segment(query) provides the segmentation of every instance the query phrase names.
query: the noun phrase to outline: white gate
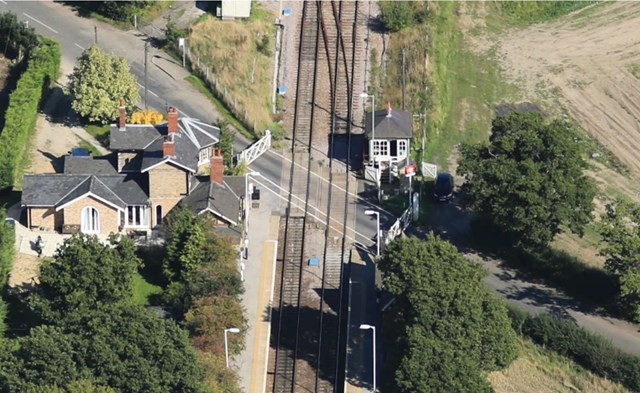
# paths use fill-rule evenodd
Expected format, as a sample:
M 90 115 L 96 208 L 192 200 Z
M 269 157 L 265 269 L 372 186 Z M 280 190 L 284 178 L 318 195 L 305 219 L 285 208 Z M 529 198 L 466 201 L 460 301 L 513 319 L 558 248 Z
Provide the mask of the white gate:
M 423 176 L 428 177 L 436 178 L 437 176 L 437 165 L 425 162 L 422 162 L 421 172 Z
M 411 210 L 409 207 L 396 221 L 391 227 L 388 231 L 383 244 L 387 245 L 400 235 L 409 225 L 411 221 Z
M 242 160 L 248 165 L 249 165 L 267 151 L 271 146 L 271 134 L 270 130 L 266 130 L 265 135 L 252 145 L 248 147 L 243 151 L 237 155 L 237 160 L 239 164 Z

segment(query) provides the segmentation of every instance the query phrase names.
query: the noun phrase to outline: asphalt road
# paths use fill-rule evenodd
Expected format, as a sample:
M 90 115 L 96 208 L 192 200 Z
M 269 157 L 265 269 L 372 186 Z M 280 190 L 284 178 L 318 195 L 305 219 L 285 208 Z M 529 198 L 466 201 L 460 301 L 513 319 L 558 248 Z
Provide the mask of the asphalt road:
M 0 0 L 0 10 L 14 12 L 19 19 L 26 22 L 40 34 L 51 37 L 60 42 L 62 53 L 62 74 L 71 73 L 76 60 L 85 48 L 92 44 L 97 36 L 99 46 L 104 50 L 126 58 L 141 87 L 141 97 L 144 97 L 144 46 L 147 36 L 135 30 L 124 32 L 105 23 L 77 16 L 72 9 L 59 3 L 27 1 L 11 2 Z M 183 79 L 189 74 L 180 65 L 168 60 L 168 56 L 150 46 L 147 67 L 148 106 L 164 111 L 167 105 L 177 107 L 181 115 L 199 119 L 208 122 L 213 122 L 220 117 L 214 105 L 188 82 Z M 285 195 L 284 189 L 287 185 L 286 175 L 291 162 L 279 152 L 272 149 L 257 160 L 251 166 L 251 170 L 259 172 L 261 176 L 254 179 L 254 183 L 259 187 L 268 188 L 274 193 Z M 354 218 L 357 232 L 356 241 L 368 246 L 373 246 L 377 225 L 375 219 L 364 214 L 365 209 L 377 208 L 354 194 L 353 201 L 357 206 L 357 214 Z M 252 142 L 238 134 L 233 147 L 238 153 Z M 381 220 L 383 228 L 391 225 L 396 218 L 382 211 Z M 318 206 L 310 211 L 324 221 L 326 206 Z M 327 179 L 317 176 L 312 176 L 312 182 L 318 182 L 328 187 Z M 332 222 L 337 228 L 341 223 Z M 60 78 L 63 84 L 65 79 L 64 75 Z

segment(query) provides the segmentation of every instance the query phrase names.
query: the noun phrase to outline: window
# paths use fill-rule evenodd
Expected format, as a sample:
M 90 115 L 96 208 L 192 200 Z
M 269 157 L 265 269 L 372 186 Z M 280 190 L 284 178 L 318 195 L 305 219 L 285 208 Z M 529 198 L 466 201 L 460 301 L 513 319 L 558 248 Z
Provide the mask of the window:
M 399 140 L 398 143 L 398 151 L 397 153 L 398 157 L 406 157 L 407 155 L 407 141 L 405 140 Z
M 156 208 L 156 225 L 158 225 L 158 226 L 162 224 L 162 207 L 161 205 L 157 205 Z
M 148 214 L 146 206 L 127 206 L 127 215 L 126 226 L 132 227 L 147 226 L 148 224 Z
M 374 140 L 372 141 L 373 145 L 373 148 L 372 157 L 381 156 L 388 156 L 389 154 L 388 140 Z
M 205 163 L 209 160 L 210 156 L 209 148 L 205 148 L 199 151 L 199 164 Z
M 83 209 L 81 213 L 81 232 L 86 233 L 99 233 L 100 229 L 100 225 L 99 214 L 98 210 L 94 207 L 88 206 Z

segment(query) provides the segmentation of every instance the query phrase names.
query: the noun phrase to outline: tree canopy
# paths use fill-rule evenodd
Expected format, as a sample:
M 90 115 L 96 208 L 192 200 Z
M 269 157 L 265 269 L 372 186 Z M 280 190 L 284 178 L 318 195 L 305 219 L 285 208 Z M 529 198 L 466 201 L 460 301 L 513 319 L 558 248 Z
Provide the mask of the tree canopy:
M 78 61 L 70 78 L 70 89 L 73 97 L 72 108 L 82 116 L 93 122 L 100 122 L 105 124 L 118 118 L 118 103 L 120 99 L 124 99 L 129 110 L 139 102 L 140 98 L 135 76 L 131 73 L 129 65 L 125 59 L 103 51 L 95 44 L 93 44 L 83 52 Z
M 486 216 L 507 236 L 510 243 L 527 248 L 537 248 L 548 244 L 561 230 L 561 226 L 566 225 L 571 231 L 582 235 L 584 226 L 590 221 L 593 208 L 593 199 L 596 190 L 593 181 L 582 172 L 586 166 L 580 146 L 577 142 L 577 134 L 569 123 L 556 120 L 547 123 L 539 113 L 515 113 L 494 119 L 489 144 L 462 145 L 458 173 L 465 176 L 466 181 L 462 187 L 468 206 Z
M 34 28 L 30 28 L 23 22 L 18 20 L 16 15 L 12 13 L 2 13 L 0 16 L 0 42 L 4 48 L 4 55 L 10 57 L 20 57 L 21 54 L 29 51 L 38 45 L 38 39 Z
M 599 227 L 599 231 L 602 237 L 601 252 L 606 258 L 605 269 L 617 277 L 619 286 L 619 303 L 622 309 L 636 322 L 640 322 L 640 206 L 629 201 L 619 200 L 607 206 L 606 213 L 602 218 Z
M 388 246 L 378 264 L 383 276 L 383 286 L 397 297 L 386 318 L 392 328 L 388 333 L 396 342 L 397 356 L 395 360 L 396 385 L 400 392 L 475 392 L 492 391 L 482 373 L 507 367 L 516 356 L 515 335 L 508 317 L 506 308 L 486 287 L 483 281 L 485 273 L 480 266 L 464 258 L 454 246 L 431 233 L 424 242 L 415 238 L 399 239 Z

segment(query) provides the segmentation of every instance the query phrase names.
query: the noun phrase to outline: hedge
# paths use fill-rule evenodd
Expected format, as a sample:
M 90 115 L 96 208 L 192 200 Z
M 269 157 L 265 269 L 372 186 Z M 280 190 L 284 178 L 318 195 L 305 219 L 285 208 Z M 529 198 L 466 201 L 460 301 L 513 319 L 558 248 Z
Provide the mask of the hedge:
M 15 90 L 11 93 L 7 110 L 5 116 L 5 125 L 0 136 L 0 189 L 12 187 L 15 182 L 19 166 L 25 151 L 25 147 L 34 131 L 39 108 L 43 95 L 51 83 L 56 80 L 59 72 L 61 54 L 59 44 L 47 38 L 41 37 L 39 47 L 31 51 L 28 61 L 28 66 L 18 82 Z
M 4 210 L 0 208 L 0 288 L 4 288 L 7 283 L 9 274 L 12 268 L 15 251 L 14 244 L 14 240 L 15 236 L 14 227 L 5 222 L 6 215 Z M 6 305 L 0 296 L 0 342 L 2 342 L 2 337 L 6 329 L 5 319 L 7 310 Z
M 600 336 L 591 333 L 569 320 L 548 314 L 543 314 L 532 316 L 518 309 L 510 308 L 510 315 L 514 329 L 521 334 L 536 343 L 571 359 L 586 369 L 597 375 L 621 384 L 633 391 L 640 391 L 640 358 L 626 353 L 614 347 L 611 342 Z

